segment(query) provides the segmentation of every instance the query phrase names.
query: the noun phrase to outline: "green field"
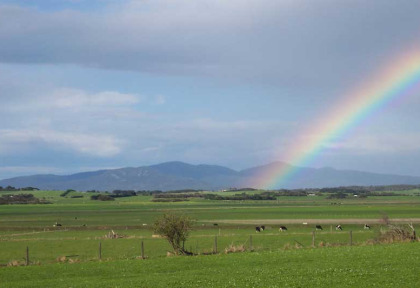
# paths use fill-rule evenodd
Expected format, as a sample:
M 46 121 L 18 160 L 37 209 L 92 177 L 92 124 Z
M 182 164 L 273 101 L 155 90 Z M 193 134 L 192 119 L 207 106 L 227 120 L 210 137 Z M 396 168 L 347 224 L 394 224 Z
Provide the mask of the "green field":
M 306 287 L 310 278 L 320 287 L 336 283 L 333 276 L 325 276 L 336 268 L 338 272 L 353 271 L 342 287 L 364 286 L 359 278 L 382 274 L 385 268 L 371 263 L 363 255 L 369 255 L 385 263 L 392 262 L 387 275 L 402 270 L 406 264 L 409 269 L 405 274 L 398 273 L 398 277 L 405 275 L 411 285 L 419 279 L 413 279 L 411 261 L 420 260 L 418 252 L 410 254 L 411 249 L 419 250 L 418 243 L 393 245 L 377 244 L 370 246 L 382 231 L 386 230 L 385 218 L 396 224 L 413 223 L 416 227 L 420 221 L 420 198 L 417 190 L 397 192 L 395 196 L 378 196 L 365 198 L 327 199 L 326 195 L 306 197 L 279 197 L 275 200 L 255 201 L 221 201 L 192 198 L 185 202 L 168 203 L 152 202 L 152 196 L 138 196 L 118 198 L 114 201 L 90 201 L 91 193 L 71 192 L 65 197 L 60 197 L 61 191 L 26 191 L 53 204 L 0 205 L 0 265 L 24 264 L 27 247 L 29 249 L 30 267 L 0 267 L 2 287 L 50 287 L 59 285 L 63 287 L 92 287 L 96 285 L 108 287 L 225 287 L 301 287 L 296 283 L 305 283 Z M 200 256 L 167 258 L 167 252 L 172 250 L 166 240 L 153 235 L 152 225 L 156 218 L 167 212 L 183 213 L 196 221 L 184 248 Z M 345 267 L 347 260 L 354 252 L 370 264 L 368 268 L 349 263 L 353 268 Z M 232 245 L 245 248 L 245 253 L 225 254 L 225 249 Z M 396 255 L 407 253 L 408 262 L 390 259 L 392 252 Z M 304 273 L 300 277 L 292 267 L 300 262 Z M 129 276 L 109 279 L 114 270 Z M 260 275 L 255 279 L 241 278 L 237 275 L 249 276 L 248 271 Z M 112 231 L 120 235 L 120 239 L 109 239 L 105 236 Z M 256 225 L 265 225 L 267 229 L 259 234 L 254 231 Z M 46 272 L 61 276 L 57 280 L 44 278 Z M 315 241 L 312 234 L 316 224 L 322 224 L 324 230 L 315 232 Z M 19 276 L 20 272 L 35 278 L 35 282 Z M 281 225 L 286 225 L 289 231 L 281 232 L 277 229 Z M 142 241 L 146 260 L 140 260 Z M 363 223 L 370 223 L 372 230 L 363 230 Z M 262 279 L 272 279 L 264 285 L 257 281 L 258 277 Z M 334 230 L 336 224 L 343 225 L 343 231 Z M 386 281 L 377 279 L 375 283 L 404 283 Z M 285 273 L 293 275 L 286 280 L 280 276 Z M 217 276 L 207 277 L 206 271 L 211 271 Z M 316 257 L 324 259 L 318 268 Z M 278 278 L 284 279 L 286 285 L 280 285 Z M 0 194 L 18 194 L 23 192 L 4 192 Z M 159 278 L 160 273 L 166 273 L 168 277 Z M 259 264 L 259 268 L 252 266 L 253 261 Z M 62 227 L 52 227 L 57 221 Z M 101 248 L 101 260 L 99 260 L 99 244 Z M 204 255 L 213 253 L 217 248 L 217 255 Z M 204 282 L 197 282 L 197 277 L 202 278 Z M 222 268 L 231 265 L 233 270 Z M 161 267 L 165 272 L 160 272 L 157 267 Z M 139 280 L 143 286 L 135 285 Z M 162 281 L 155 283 L 157 277 Z M 389 251 L 390 255 L 380 251 Z M 349 256 L 343 258 L 341 253 Z
M 2 279 L 2 287 L 162 287 L 420 287 L 420 242 L 395 245 L 344 247 L 290 250 L 282 251 L 243 253 L 224 255 L 162 258 L 151 260 L 126 260 L 70 264 L 55 264 L 44 266 L 12 267 L 0 270 L 0 279 Z

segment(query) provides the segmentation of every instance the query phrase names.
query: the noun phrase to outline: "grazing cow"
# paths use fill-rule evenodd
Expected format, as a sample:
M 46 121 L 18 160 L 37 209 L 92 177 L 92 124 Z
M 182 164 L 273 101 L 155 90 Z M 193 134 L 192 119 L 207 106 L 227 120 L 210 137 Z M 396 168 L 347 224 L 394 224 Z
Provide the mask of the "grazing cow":
M 265 230 L 265 226 L 263 224 L 261 227 L 261 231 L 264 231 Z
M 342 229 L 341 225 L 338 225 L 334 228 L 337 230 L 342 230 Z
M 280 226 L 279 231 L 287 231 L 287 227 L 283 226 Z
M 257 226 L 258 227 L 255 227 L 256 232 L 261 232 L 261 230 L 262 232 L 261 227 Z
M 372 228 L 367 224 L 364 225 L 364 229 L 370 230 L 368 229 Z
M 322 226 L 320 225 L 316 225 L 316 230 L 323 230 Z
M 57 222 L 52 226 L 55 227 L 60 227 L 63 225 Z

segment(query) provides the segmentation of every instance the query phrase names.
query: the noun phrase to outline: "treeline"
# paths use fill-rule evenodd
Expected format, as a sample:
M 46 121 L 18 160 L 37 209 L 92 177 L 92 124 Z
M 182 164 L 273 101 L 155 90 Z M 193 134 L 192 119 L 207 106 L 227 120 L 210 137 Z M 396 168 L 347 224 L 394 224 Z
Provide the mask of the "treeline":
M 162 193 L 153 195 L 154 198 L 158 199 L 163 198 L 168 198 L 166 199 L 173 198 L 185 199 L 188 198 L 204 198 L 204 194 L 196 192 L 191 193 L 191 192 L 189 193 Z
M 136 192 L 133 190 L 115 190 L 111 193 L 103 193 L 95 195 L 93 195 L 89 198 L 92 200 L 107 201 L 114 201 L 116 197 L 117 198 L 128 197 L 137 196 Z
M 259 189 L 251 188 L 231 188 L 223 190 L 223 192 L 234 192 L 249 191 L 256 191 Z
M 388 185 L 386 186 L 369 186 L 369 190 L 373 192 L 380 191 L 403 191 L 416 189 L 420 189 L 420 185 Z
M 51 204 L 51 202 L 49 202 L 43 199 L 39 199 L 33 196 L 35 195 L 31 194 L 16 194 L 14 195 L 8 194 L 6 195 L 2 195 L 0 198 L 0 205 L 13 204 Z
M 114 190 L 111 194 L 110 196 L 114 198 L 128 197 L 137 196 L 136 192 L 133 190 Z
M 326 193 L 331 194 L 327 198 L 331 199 L 334 198 L 341 199 L 345 198 L 349 195 L 356 196 L 360 198 L 365 198 L 369 196 L 409 196 L 406 194 L 396 194 L 391 191 L 404 191 L 409 190 L 416 189 L 414 185 L 404 185 L 406 188 L 410 186 L 410 189 L 396 189 L 396 187 L 401 187 L 401 185 L 395 185 L 393 186 L 379 186 L 379 189 L 375 186 L 364 187 L 364 186 L 341 187 L 331 188 L 326 188 L 320 189 L 320 193 Z M 384 187 L 388 187 L 391 189 L 384 189 Z
M 136 195 L 147 196 L 153 196 L 161 194 L 172 194 L 191 193 L 195 193 L 202 192 L 205 190 L 187 189 L 180 189 L 178 190 L 170 190 L 166 191 L 158 190 L 142 190 L 135 192 L 138 194 Z
M 34 187 L 30 187 L 16 188 L 12 186 L 10 186 L 4 187 L 0 186 L 0 191 L 36 191 L 41 189 L 39 189 Z
M 284 189 L 280 189 L 282 190 L 278 190 L 272 191 L 262 192 L 262 194 L 266 193 L 275 196 L 307 196 L 311 194 L 312 194 L 316 195 L 318 193 L 319 195 L 319 191 L 318 190 L 308 189 L 296 189 L 292 190 Z
M 192 193 L 168 193 L 156 194 L 152 196 L 155 198 L 151 201 L 156 202 L 169 202 L 188 201 L 189 198 L 203 198 L 209 200 L 276 200 L 276 194 L 278 193 L 272 192 L 264 192 L 256 194 L 251 194 L 243 193 L 232 195 L 226 195 L 228 196 L 218 194 L 210 193 L 201 193 L 196 192 Z
M 99 194 L 97 195 L 93 195 L 89 198 L 92 200 L 107 201 L 115 201 L 115 198 L 110 196 L 111 195 L 103 194 Z
M 237 194 L 229 196 L 224 196 L 216 194 L 204 194 L 204 199 L 213 200 L 276 200 L 276 197 L 268 194 L 262 194 L 264 193 L 258 194 L 252 194 L 240 193 L 242 194 Z
M 351 193 L 355 192 L 358 193 L 371 192 L 375 192 L 390 191 L 388 192 L 397 191 L 405 191 L 409 190 L 420 189 L 420 185 L 385 185 L 383 186 L 349 186 L 341 187 L 327 188 L 323 188 L 319 190 L 320 192 L 337 193 L 335 192 Z

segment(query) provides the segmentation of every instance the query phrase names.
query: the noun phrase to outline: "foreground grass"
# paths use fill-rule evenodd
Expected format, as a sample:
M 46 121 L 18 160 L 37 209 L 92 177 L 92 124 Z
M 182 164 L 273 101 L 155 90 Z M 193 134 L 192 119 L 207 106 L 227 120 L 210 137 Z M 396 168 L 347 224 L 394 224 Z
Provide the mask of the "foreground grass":
M 412 243 L 386 245 L 288 250 L 284 251 L 243 253 L 236 254 L 188 257 L 159 258 L 148 260 L 130 260 L 106 262 L 97 262 L 20 267 L 0 268 L 1 287 L 190 287 L 420 287 L 420 243 Z
M 86 262 L 98 259 L 98 246 L 101 241 L 102 255 L 103 259 L 112 260 L 134 259 L 140 255 L 141 240 L 144 242 L 145 254 L 149 259 L 160 257 L 166 257 L 166 252 L 172 250 L 167 240 L 152 237 L 150 231 L 148 236 L 142 231 L 117 231 L 128 234 L 128 238 L 114 239 L 95 238 L 100 234 L 104 235 L 106 231 L 61 231 L 30 234 L 25 233 L 21 236 L 11 236 L 5 237 L 0 235 L 0 265 L 5 265 L 14 261 L 24 261 L 27 246 L 28 247 L 31 263 L 48 264 L 56 263 L 58 259 L 64 256 L 74 261 Z M 253 229 L 220 229 L 221 233 L 217 237 L 217 244 L 219 252 L 232 245 L 238 246 L 243 245 L 249 249 L 251 240 L 253 249 L 259 252 L 280 250 L 286 247 L 293 247 L 298 243 L 306 247 L 312 247 L 312 232 L 301 230 L 297 227 L 289 226 L 290 232 L 279 232 L 268 229 L 263 233 L 255 233 Z M 217 230 L 199 230 L 191 232 L 191 236 L 185 244 L 186 249 L 197 254 L 207 253 L 213 251 L 215 238 Z M 315 246 L 336 245 L 349 245 L 349 231 L 334 231 L 332 232 L 317 232 Z M 378 233 L 376 229 L 360 231 L 354 230 L 352 240 L 353 244 L 360 245 L 370 239 L 374 238 Z

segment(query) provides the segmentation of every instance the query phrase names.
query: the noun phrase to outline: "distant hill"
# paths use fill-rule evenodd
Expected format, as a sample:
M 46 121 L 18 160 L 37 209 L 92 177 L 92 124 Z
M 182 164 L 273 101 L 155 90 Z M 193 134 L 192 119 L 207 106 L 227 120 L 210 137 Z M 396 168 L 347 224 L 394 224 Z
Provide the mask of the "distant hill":
M 45 190 L 60 190 L 73 189 L 83 191 L 91 190 L 110 191 L 118 189 L 127 190 L 159 190 L 163 191 L 185 189 L 219 190 L 234 187 L 252 187 L 251 183 L 277 166 L 291 166 L 287 163 L 277 162 L 240 171 L 236 171 L 222 166 L 212 165 L 193 165 L 181 162 L 168 162 L 155 165 L 147 166 L 95 171 L 62 176 L 54 175 L 37 175 L 18 177 L 1 180 L 0 186 L 29 187 L 35 187 Z M 292 189 L 301 188 L 316 188 L 346 186 L 392 185 L 403 184 L 420 184 L 420 177 L 380 174 L 357 171 L 343 170 L 338 170 L 331 168 L 301 168 L 296 176 L 282 188 Z

